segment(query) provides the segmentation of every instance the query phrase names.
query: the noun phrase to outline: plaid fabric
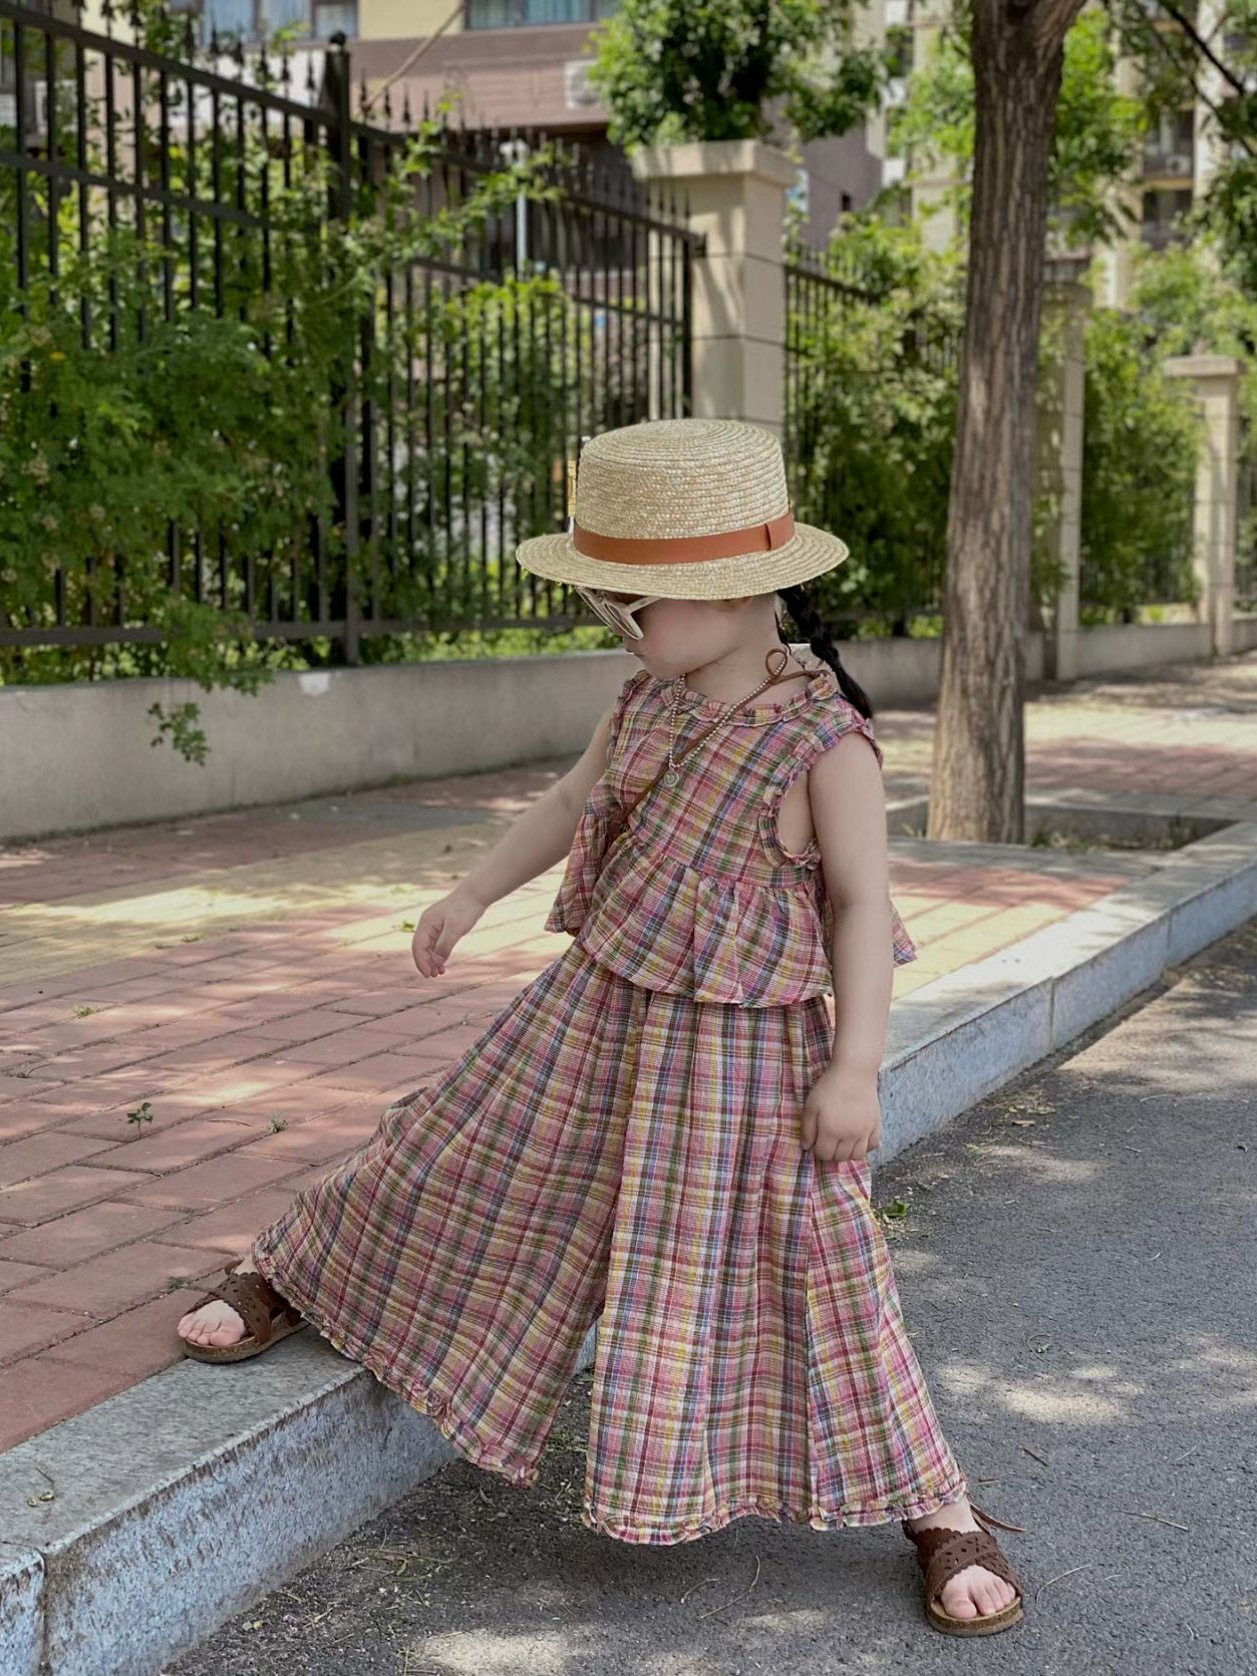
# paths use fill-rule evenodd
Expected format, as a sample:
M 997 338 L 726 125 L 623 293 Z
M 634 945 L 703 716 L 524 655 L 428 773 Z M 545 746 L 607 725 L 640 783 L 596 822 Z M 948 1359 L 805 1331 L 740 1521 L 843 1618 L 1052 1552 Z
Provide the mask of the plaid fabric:
M 880 767 L 883 757 L 871 724 L 842 694 L 833 670 L 822 664 L 807 687 L 785 701 L 745 706 L 681 766 L 676 787 L 657 785 L 624 822 L 622 812 L 652 780 L 666 757 L 670 684 L 641 669 L 624 683 L 613 715 L 608 767 L 589 795 L 546 929 L 569 932 L 599 962 L 645 988 L 690 996 L 693 1000 L 763 1007 L 833 993 L 831 957 L 834 923 L 816 838 L 797 856 L 783 848 L 777 829 L 778 809 L 791 783 L 848 732 L 859 732 L 870 742 Z M 678 707 L 678 748 L 705 729 L 724 707 L 689 690 Z M 888 933 L 896 966 L 918 958 L 915 946 L 888 896 Z
M 632 983 L 572 944 L 496 1015 L 479 1039 L 434 1082 L 387 1107 L 374 1137 L 299 1195 L 251 1247 L 255 1265 L 334 1345 L 424 1414 L 466 1459 L 530 1487 L 588 1327 L 599 1321 L 582 1523 L 626 1542 L 668 1544 L 703 1536 L 745 1513 L 828 1528 L 916 1517 L 965 1494 L 966 1482 L 943 1437 L 901 1316 L 888 1248 L 870 1202 L 868 1161 L 819 1161 L 799 1147 L 799 1108 L 828 1059 L 833 1023 L 821 996 L 778 1008 L 711 1005 Z

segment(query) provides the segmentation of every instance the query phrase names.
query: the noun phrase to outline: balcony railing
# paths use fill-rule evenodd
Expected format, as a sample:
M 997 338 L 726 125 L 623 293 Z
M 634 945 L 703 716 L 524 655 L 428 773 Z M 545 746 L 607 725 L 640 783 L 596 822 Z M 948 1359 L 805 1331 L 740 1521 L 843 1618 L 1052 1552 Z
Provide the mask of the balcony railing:
M 1141 223 L 1141 241 L 1156 251 L 1163 251 L 1171 245 L 1185 242 L 1185 232 L 1178 222 L 1153 221 Z
M 1175 176 L 1190 180 L 1194 173 L 1194 147 L 1175 146 L 1167 149 L 1156 147 L 1146 148 L 1143 155 L 1142 171 L 1144 178 Z

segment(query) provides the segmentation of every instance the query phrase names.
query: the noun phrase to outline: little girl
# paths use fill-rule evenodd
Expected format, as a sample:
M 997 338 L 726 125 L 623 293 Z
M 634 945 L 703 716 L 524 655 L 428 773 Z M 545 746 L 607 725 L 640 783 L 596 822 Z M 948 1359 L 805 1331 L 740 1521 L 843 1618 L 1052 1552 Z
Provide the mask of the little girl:
M 413 961 L 430 978 L 493 901 L 569 857 L 546 927 L 574 938 L 436 1081 L 387 1107 L 371 1140 L 301 1194 L 178 1327 L 187 1355 L 240 1361 L 307 1323 L 419 1410 L 472 1462 L 529 1487 L 591 1324 L 598 1321 L 582 1522 L 625 1542 L 671 1544 L 718 1530 L 746 1513 L 824 1529 L 897 1520 L 918 1551 L 929 1623 L 953 1634 L 990 1634 L 1022 1620 L 1021 1586 L 985 1524 L 1014 1530 L 971 1506 L 904 1327 L 888 1245 L 871 1204 L 869 1152 L 881 1142 L 877 1083 L 895 966 L 916 953 L 889 895 L 885 811 L 870 703 L 840 661 L 801 584 L 848 557 L 841 540 L 792 519 L 780 444 L 760 426 L 690 418 L 633 425 L 594 437 L 581 456 L 568 530 L 523 542 L 516 558 L 531 573 L 574 584 L 638 661 L 578 762 L 456 887 L 417 920 Z M 818 663 L 799 663 L 781 632 L 780 606 L 807 632 Z

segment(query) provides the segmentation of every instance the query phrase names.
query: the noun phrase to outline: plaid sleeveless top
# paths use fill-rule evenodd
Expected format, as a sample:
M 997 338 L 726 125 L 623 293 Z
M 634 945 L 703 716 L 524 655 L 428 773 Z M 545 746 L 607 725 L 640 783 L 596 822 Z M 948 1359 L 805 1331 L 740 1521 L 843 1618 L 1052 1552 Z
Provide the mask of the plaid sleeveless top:
M 624 683 L 613 711 L 607 769 L 591 790 L 577 827 L 560 888 L 545 922 L 545 929 L 570 932 L 591 957 L 644 988 L 689 995 L 698 1000 L 766 1007 L 833 992 L 831 957 L 833 919 L 816 838 L 798 855 L 784 850 L 775 825 L 779 806 L 792 781 L 848 731 L 862 732 L 883 764 L 871 723 L 842 695 L 834 670 L 821 663 L 806 687 L 787 700 L 745 705 L 682 765 L 677 786 L 657 785 L 621 827 L 622 811 L 656 775 L 667 754 L 670 682 L 639 669 Z M 726 708 L 688 688 L 677 705 L 677 752 Z M 917 958 L 917 950 L 888 897 L 888 932 L 896 966 Z

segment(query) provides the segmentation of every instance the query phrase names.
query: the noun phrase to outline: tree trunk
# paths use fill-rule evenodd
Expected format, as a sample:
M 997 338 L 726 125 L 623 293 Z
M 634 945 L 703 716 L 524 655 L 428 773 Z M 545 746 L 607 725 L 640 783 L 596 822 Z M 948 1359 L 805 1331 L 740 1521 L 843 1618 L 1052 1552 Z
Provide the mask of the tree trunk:
M 975 81 L 976 127 L 965 328 L 961 362 L 956 444 L 950 490 L 941 667 L 927 837 L 995 842 L 1024 842 L 1024 641 L 1028 611 L 1035 453 L 1037 361 L 1043 287 L 1049 163 L 1062 70 L 1064 36 L 1082 0 L 1043 0 L 1017 7 L 995 0 L 972 0 L 972 51 Z

